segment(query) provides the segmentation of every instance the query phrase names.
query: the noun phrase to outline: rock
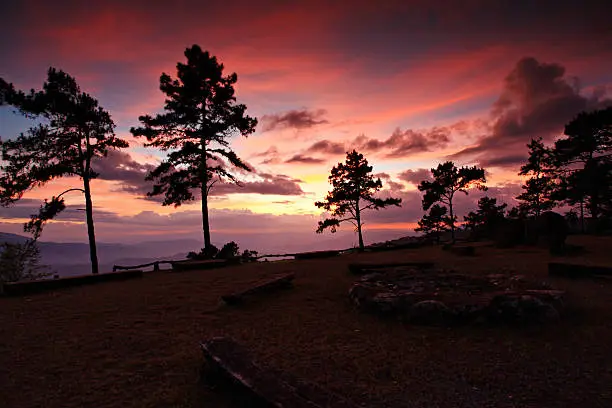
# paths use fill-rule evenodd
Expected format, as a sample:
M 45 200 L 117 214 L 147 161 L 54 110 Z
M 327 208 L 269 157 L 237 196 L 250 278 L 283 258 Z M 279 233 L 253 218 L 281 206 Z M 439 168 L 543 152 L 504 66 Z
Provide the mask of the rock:
M 489 310 L 488 315 L 492 322 L 499 323 L 509 323 L 520 324 L 556 322 L 560 319 L 559 312 L 550 304 L 545 302 L 534 296 L 529 295 L 507 294 L 503 294 L 493 298 L 489 306 Z
M 482 276 L 461 274 L 451 271 L 439 269 L 415 270 L 409 267 L 403 268 L 397 267 L 382 273 L 361 276 L 354 284 L 349 291 L 350 300 L 362 310 L 385 316 L 394 315 L 414 324 L 437 325 L 487 323 L 510 323 L 523 324 L 555 321 L 559 319 L 559 312 L 563 310 L 563 298 L 564 292 L 551 289 L 540 282 L 531 281 L 524 276 L 506 273 L 499 273 Z
M 371 307 L 381 314 L 385 315 L 389 315 L 397 313 L 402 310 L 402 299 L 399 295 L 392 293 L 386 292 L 376 294 L 371 299 Z
M 426 301 L 421 301 L 414 304 L 409 308 L 407 317 L 410 322 L 421 324 L 431 325 L 446 324 L 450 322 L 454 314 L 443 302 L 432 300 L 424 300 Z

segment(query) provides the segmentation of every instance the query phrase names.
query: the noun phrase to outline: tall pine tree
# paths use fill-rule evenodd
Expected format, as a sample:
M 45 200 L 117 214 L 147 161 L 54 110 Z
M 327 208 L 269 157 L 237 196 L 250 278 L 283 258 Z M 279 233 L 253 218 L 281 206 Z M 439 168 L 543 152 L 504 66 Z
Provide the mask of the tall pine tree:
M 61 70 L 50 68 L 42 90 L 38 92 L 32 91 L 28 94 L 15 90 L 12 84 L 0 79 L 1 102 L 15 106 L 25 116 L 41 119 L 42 124 L 31 128 L 24 134 L 13 140 L 1 141 L 3 163 L 0 167 L 0 204 L 9 205 L 20 199 L 24 193 L 58 178 L 73 176 L 79 177 L 82 182 L 82 188 L 71 188 L 57 195 L 43 205 L 39 215 L 35 215 L 30 223 L 26 224 L 25 229 L 34 233 L 37 238 L 45 222 L 54 217 L 66 207 L 62 196 L 68 192 L 79 191 L 85 195 L 85 209 L 92 273 L 98 273 L 98 264 L 94 226 L 91 181 L 99 175 L 91 169 L 92 158 L 105 157 L 110 149 L 128 148 L 128 143 L 114 135 L 115 126 L 109 113 L 99 106 L 98 101 L 87 93 L 82 92 L 75 79 Z
M 257 120 L 246 115 L 246 105 L 236 103 L 234 84 L 238 81 L 235 73 L 223 76 L 224 65 L 196 44 L 185 50 L 186 63 L 178 63 L 176 80 L 163 72 L 160 78 L 160 89 L 166 96 L 164 112 L 153 116 L 147 115 L 138 117 L 143 126 L 131 129 L 133 136 L 146 137 L 148 142 L 145 146 L 156 147 L 168 154 L 158 167 L 148 174 L 147 179 L 156 183 L 148 196 L 164 195 L 163 205 L 178 205 L 196 198 L 195 192 L 201 196 L 202 224 L 205 249 L 211 247 L 210 230 L 208 212 L 208 196 L 215 177 L 238 182 L 229 169 L 230 165 L 246 171 L 252 171 L 230 148 L 230 138 L 236 134 L 246 137 L 254 132 Z
M 452 240 L 455 241 L 455 225 L 456 217 L 453 205 L 453 201 L 456 193 L 460 192 L 467 195 L 470 188 L 474 187 L 482 190 L 486 190 L 485 184 L 486 181 L 484 169 L 474 166 L 457 168 L 453 162 L 449 161 L 438 165 L 436 169 L 431 169 L 434 181 L 422 181 L 418 186 L 419 191 L 424 192 L 422 203 L 423 210 L 427 210 L 434 204 L 439 202 L 447 206 L 449 213 L 448 217 Z
M 565 200 L 570 204 L 583 202 L 588 210 L 596 226 L 600 217 L 607 215 L 612 199 L 612 106 L 602 110 L 581 113 L 565 126 L 565 137 L 556 141 L 554 148 L 555 166 L 561 180 L 560 198 Z
M 391 205 L 400 206 L 402 200 L 398 198 L 391 198 L 381 199 L 373 196 L 383 187 L 380 178 L 374 179 L 372 172 L 373 167 L 369 165 L 363 155 L 354 150 L 347 153 L 345 163 L 340 163 L 332 168 L 329 180 L 333 187 L 326 197 L 324 201 L 314 203 L 317 207 L 322 208 L 331 213 L 332 217 L 319 222 L 316 232 L 321 233 L 328 228 L 334 233 L 341 222 L 349 222 L 353 224 L 358 234 L 359 244 L 359 250 L 363 251 L 365 247 L 362 234 L 362 226 L 363 222 L 362 213 L 369 208 L 377 210 Z
M 551 151 L 542 144 L 542 138 L 532 139 L 527 146 L 529 150 L 529 156 L 526 164 L 521 167 L 519 175 L 526 175 L 531 176 L 522 187 L 524 192 L 515 198 L 521 202 L 521 208 L 525 214 L 533 215 L 537 218 L 543 212 L 554 208 L 555 204 L 553 197 L 555 191 L 557 187 L 553 173 Z

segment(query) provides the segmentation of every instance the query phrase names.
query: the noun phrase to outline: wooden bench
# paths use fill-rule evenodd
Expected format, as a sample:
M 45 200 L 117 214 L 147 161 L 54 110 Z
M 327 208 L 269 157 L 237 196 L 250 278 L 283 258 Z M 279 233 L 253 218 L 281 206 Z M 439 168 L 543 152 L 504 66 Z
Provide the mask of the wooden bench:
M 83 275 L 52 279 L 48 279 L 32 281 L 22 281 L 9 283 L 5 283 L 2 287 L 3 295 L 12 296 L 24 295 L 58 289 L 83 285 L 93 284 L 112 281 L 118 281 L 136 278 L 140 278 L 144 275 L 142 270 L 132 270 L 128 271 Z
M 339 250 L 330 250 L 326 251 L 319 251 L 299 253 L 294 254 L 294 258 L 297 260 L 312 259 L 324 258 L 337 256 L 341 253 L 340 252 Z
M 294 273 L 289 273 L 259 283 L 245 290 L 222 296 L 222 299 L 226 304 L 231 305 L 242 303 L 245 296 L 254 294 L 274 292 L 276 290 L 289 288 L 292 286 L 292 282 L 295 277 Z
M 269 367 L 264 367 L 254 360 L 245 349 L 230 338 L 222 337 L 216 337 L 200 343 L 205 358 L 207 374 L 216 375 L 227 379 L 247 393 L 251 400 L 248 406 L 262 406 L 282 408 L 356 408 L 351 402 L 337 395 L 333 394 L 317 385 L 297 378 L 285 372 Z
M 612 267 L 599 266 L 595 266 L 554 262 L 548 264 L 548 270 L 549 276 L 555 276 L 571 278 L 591 278 L 593 277 L 612 278 Z
M 413 267 L 419 269 L 429 269 L 434 267 L 434 262 L 401 262 L 399 263 L 383 263 L 379 264 L 361 263 L 356 263 L 348 265 L 349 272 L 354 275 L 362 275 L 370 273 L 374 270 L 381 269 L 387 269 L 399 267 Z

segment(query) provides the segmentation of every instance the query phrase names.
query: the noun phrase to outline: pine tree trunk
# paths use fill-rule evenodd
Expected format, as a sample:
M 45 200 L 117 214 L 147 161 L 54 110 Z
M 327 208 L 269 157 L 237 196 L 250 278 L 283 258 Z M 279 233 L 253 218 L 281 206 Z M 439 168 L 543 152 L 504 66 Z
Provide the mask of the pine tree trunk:
M 360 216 L 359 201 L 357 201 L 356 206 L 356 219 L 358 232 L 359 248 L 359 252 L 364 252 L 365 249 L 362 234 L 362 228 Z
M 208 209 L 207 196 L 206 185 L 203 185 L 202 190 L 202 202 L 201 206 L 202 210 L 202 224 L 204 240 L 204 248 L 208 248 L 211 246 L 210 229 L 209 224 Z
M 359 221 L 358 224 L 358 232 L 359 246 L 359 250 L 360 252 L 364 252 L 365 249 L 363 240 L 362 233 L 361 223 Z
M 84 190 L 86 209 L 86 223 L 87 225 L 90 254 L 91 266 L 92 274 L 99 274 L 99 268 L 97 254 L 93 216 L 93 207 L 92 203 L 90 185 L 90 181 L 88 177 L 83 177 L 84 186 Z
M 201 190 L 202 200 L 201 204 L 202 216 L 202 225 L 204 240 L 204 247 L 206 253 L 206 250 L 211 247 L 210 228 L 209 224 L 208 209 L 208 188 L 208 181 L 206 145 L 206 141 L 203 137 L 201 140 L 202 155 L 200 172 L 201 170 Z
M 451 236 L 451 241 L 454 245 L 455 241 L 455 231 L 454 218 L 454 214 L 452 202 L 452 198 L 450 201 L 449 199 L 449 212 L 450 216 Z

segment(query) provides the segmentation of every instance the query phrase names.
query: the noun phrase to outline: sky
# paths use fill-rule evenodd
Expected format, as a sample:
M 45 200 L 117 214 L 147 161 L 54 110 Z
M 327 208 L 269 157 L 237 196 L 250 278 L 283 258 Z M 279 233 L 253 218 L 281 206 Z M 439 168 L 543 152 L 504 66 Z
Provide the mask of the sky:
M 562 134 L 564 125 L 580 111 L 612 106 L 612 33 L 607 6 L 601 1 L 491 1 L 469 0 L 458 3 L 439 0 L 371 1 L 273 0 L 175 1 L 5 1 L 0 18 L 0 76 L 20 89 L 40 89 L 50 66 L 65 70 L 113 116 L 118 136 L 130 142 L 130 147 L 96 163 L 101 177 L 92 184 L 97 238 L 104 242 L 132 242 L 201 237 L 200 203 L 196 201 L 176 208 L 162 206 L 159 200 L 144 197 L 150 186 L 142 180 L 163 156 L 130 135 L 129 128 L 138 125 L 138 116 L 162 111 L 164 98 L 158 87 L 162 71 L 175 77 L 177 61 L 184 62 L 184 49 L 196 43 L 223 62 L 226 74 L 237 72 L 236 97 L 259 122 L 255 133 L 247 138 L 235 137 L 230 145 L 255 171 L 241 176 L 244 186 L 218 185 L 209 203 L 213 244 L 231 237 L 260 249 L 316 245 L 315 229 L 322 212 L 313 203 L 326 197 L 329 171 L 353 147 L 364 154 L 384 184 L 382 195 L 402 197 L 403 206 L 366 214 L 365 237 L 367 242 L 409 235 L 422 215 L 421 195 L 415 187 L 439 163 L 451 159 L 458 165 L 482 165 L 487 171 L 488 194 L 512 206 L 522 183 L 516 172 L 528 154 L 525 146 L 533 136 L 549 142 Z M 22 224 L 44 199 L 80 183 L 75 179 L 61 179 L 27 193 L 14 207 L 0 209 L 0 231 L 22 233 Z M 46 228 L 42 240 L 86 242 L 82 196 L 67 195 L 68 210 Z M 26 130 L 31 123 L 5 107 L 0 109 L 0 137 L 7 140 Z M 334 237 L 325 237 L 326 244 L 344 248 L 357 242 L 349 224 Z M 474 207 L 482 192 L 457 199 L 460 217 Z

